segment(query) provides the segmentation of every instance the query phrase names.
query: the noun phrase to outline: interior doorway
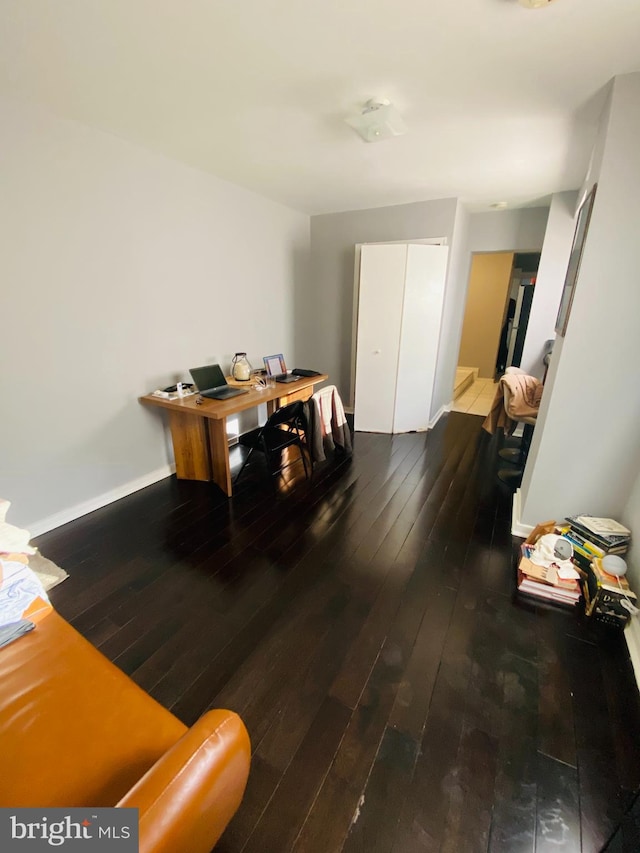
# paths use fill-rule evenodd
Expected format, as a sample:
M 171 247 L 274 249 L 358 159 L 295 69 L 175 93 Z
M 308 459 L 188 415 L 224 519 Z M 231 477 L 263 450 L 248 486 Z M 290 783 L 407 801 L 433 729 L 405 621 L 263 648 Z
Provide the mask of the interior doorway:
M 520 366 L 540 258 L 540 252 L 511 252 L 474 253 L 472 257 L 466 305 L 453 396 L 453 410 L 476 414 L 487 414 L 495 395 L 495 386 L 508 366 Z
M 520 366 L 533 298 L 540 259 L 540 252 L 515 253 L 511 277 L 511 281 L 496 362 L 496 377 L 500 377 L 508 366 Z M 504 346 L 500 348 L 504 338 Z

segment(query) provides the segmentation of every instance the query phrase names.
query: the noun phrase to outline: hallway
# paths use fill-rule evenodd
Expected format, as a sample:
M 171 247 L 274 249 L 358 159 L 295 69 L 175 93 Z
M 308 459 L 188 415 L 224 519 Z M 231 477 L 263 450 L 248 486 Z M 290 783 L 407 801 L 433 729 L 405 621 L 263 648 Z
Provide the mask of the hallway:
M 480 378 L 476 378 L 472 385 L 453 401 L 452 407 L 452 411 L 476 415 L 482 415 L 486 416 L 489 412 L 496 392 L 496 388 L 498 383 L 494 383 L 492 379 Z

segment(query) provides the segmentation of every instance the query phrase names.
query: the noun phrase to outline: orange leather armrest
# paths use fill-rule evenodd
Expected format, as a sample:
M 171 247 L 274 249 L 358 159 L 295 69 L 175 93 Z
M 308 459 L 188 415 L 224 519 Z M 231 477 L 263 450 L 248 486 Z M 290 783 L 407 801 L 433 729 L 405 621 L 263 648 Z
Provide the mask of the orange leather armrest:
M 240 804 L 248 776 L 250 760 L 250 743 L 246 728 L 237 714 L 224 710 L 214 710 L 203 715 L 149 770 L 117 805 L 121 807 L 137 807 L 139 811 L 139 853 L 209 853 Z

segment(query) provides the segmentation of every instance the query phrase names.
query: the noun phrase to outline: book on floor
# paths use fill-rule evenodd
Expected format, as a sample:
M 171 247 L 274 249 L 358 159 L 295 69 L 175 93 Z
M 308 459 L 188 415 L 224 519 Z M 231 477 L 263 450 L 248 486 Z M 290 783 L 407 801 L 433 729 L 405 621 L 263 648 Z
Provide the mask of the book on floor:
M 546 601 L 573 607 L 580 599 L 582 594 L 579 572 L 571 567 L 567 568 L 559 568 L 554 564 L 547 566 L 540 566 L 529 559 L 532 549 L 531 545 L 524 544 L 521 549 L 521 556 L 518 568 L 517 588 L 520 593 Z

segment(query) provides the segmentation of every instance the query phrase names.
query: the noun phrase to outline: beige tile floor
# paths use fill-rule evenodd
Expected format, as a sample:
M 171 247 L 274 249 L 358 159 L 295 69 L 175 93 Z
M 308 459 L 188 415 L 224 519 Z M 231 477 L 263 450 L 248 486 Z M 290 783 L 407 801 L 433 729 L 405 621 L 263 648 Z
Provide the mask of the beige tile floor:
M 490 379 L 478 378 L 474 383 L 455 400 L 452 405 L 452 411 L 461 412 L 477 415 L 488 415 L 495 396 L 497 383 Z
M 478 376 L 478 368 L 470 368 L 457 366 L 454 384 L 454 398 L 458 397 L 463 391 L 468 389 Z

